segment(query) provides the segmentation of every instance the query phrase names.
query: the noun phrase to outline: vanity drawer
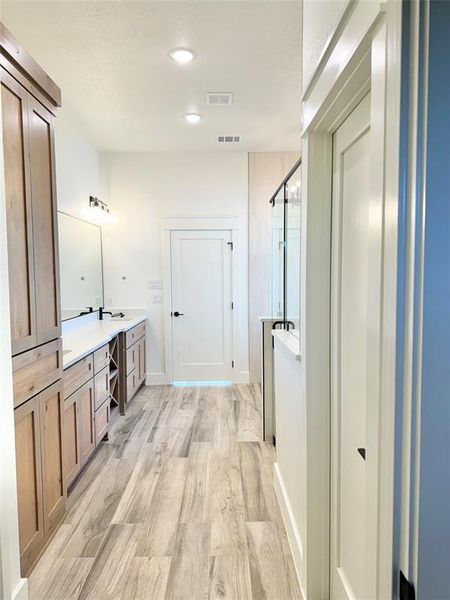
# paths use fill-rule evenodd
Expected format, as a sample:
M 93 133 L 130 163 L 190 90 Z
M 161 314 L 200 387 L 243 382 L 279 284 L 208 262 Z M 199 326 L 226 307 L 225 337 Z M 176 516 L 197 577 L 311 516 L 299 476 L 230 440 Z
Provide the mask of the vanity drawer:
M 125 344 L 126 348 L 128 348 L 145 335 L 145 331 L 146 327 L 145 322 L 142 322 L 131 329 L 125 333 Z
M 103 346 L 94 352 L 94 373 L 96 374 L 109 365 L 110 358 L 109 349 L 109 343 Z
M 30 398 L 43 390 L 62 377 L 62 339 L 56 340 L 16 356 L 12 359 L 13 372 L 14 408 L 20 405 Z
M 83 385 L 91 378 L 93 377 L 93 355 L 90 354 L 65 370 L 63 374 L 63 395 L 64 399 L 68 397 Z
M 138 353 L 138 349 L 137 346 L 132 346 L 126 350 L 126 374 L 127 376 L 134 370 L 136 366 Z
M 95 409 L 97 410 L 109 397 L 110 392 L 109 385 L 109 366 L 102 370 L 102 371 L 95 375 L 94 381 L 95 395 Z
M 109 402 L 105 402 L 95 413 L 95 429 L 96 445 L 98 445 L 102 440 L 108 432 L 109 428 L 110 414 L 110 407 Z

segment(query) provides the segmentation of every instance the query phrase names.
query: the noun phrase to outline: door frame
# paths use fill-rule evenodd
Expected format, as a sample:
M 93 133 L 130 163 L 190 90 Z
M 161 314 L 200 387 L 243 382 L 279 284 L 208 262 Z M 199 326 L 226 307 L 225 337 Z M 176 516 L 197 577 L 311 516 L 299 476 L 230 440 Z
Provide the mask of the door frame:
M 242 264 L 245 253 L 243 234 L 239 217 L 212 217 L 208 216 L 192 217 L 163 217 L 162 222 L 163 290 L 164 331 L 165 343 L 165 371 L 162 383 L 173 383 L 173 318 L 171 317 L 172 303 L 171 283 L 172 279 L 171 252 L 171 233 L 175 231 L 195 231 L 205 230 L 230 231 L 233 248 L 231 252 L 232 292 L 234 307 L 232 314 L 232 354 L 234 365 L 232 379 L 233 383 L 248 383 L 248 359 L 246 349 L 248 345 L 248 336 L 246 287 L 243 283 L 246 275 L 243 271 Z M 241 337 L 243 340 L 243 344 L 238 343 Z
M 393 568 L 392 563 L 394 476 L 396 292 L 398 197 L 398 150 L 400 110 L 401 4 L 358 1 L 349 2 L 335 33 L 322 55 L 317 69 L 303 95 L 303 129 L 302 133 L 303 175 L 306 214 L 302 221 L 302 324 L 301 353 L 304 358 L 307 417 L 308 474 L 307 479 L 307 557 L 306 589 L 308 597 L 330 597 L 330 455 L 331 409 L 330 350 L 332 161 L 332 135 L 367 92 L 371 90 L 371 127 L 377 151 L 379 177 L 370 179 L 371 190 L 382 198 L 377 216 L 384 224 L 382 261 L 381 265 L 382 291 L 381 301 L 383 320 L 381 326 L 381 348 L 378 356 L 380 376 L 377 382 L 379 405 L 374 413 L 377 435 L 368 440 L 368 451 L 375 456 L 376 484 L 369 499 L 373 504 L 367 509 L 376 511 L 378 522 L 373 523 L 368 563 L 375 562 L 377 568 L 369 574 L 369 587 L 377 591 L 373 597 L 391 597 Z

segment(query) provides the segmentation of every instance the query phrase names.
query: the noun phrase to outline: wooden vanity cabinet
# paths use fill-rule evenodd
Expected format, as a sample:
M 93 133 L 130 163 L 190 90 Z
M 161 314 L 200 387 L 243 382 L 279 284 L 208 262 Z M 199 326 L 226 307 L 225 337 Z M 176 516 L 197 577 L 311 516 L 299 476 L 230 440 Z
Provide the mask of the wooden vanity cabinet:
M 109 343 L 64 370 L 63 378 L 64 382 L 64 410 L 63 421 L 64 443 L 64 471 L 66 487 L 71 485 L 91 456 L 100 442 L 108 434 L 110 415 L 110 364 Z
M 57 527 L 65 511 L 65 493 L 63 477 L 61 421 L 61 382 L 59 381 L 24 403 L 15 410 L 16 461 L 19 521 L 19 536 L 22 572 L 26 574 L 33 565 L 42 549 Z
M 129 403 L 141 386 L 145 383 L 146 375 L 146 343 L 145 339 L 146 331 L 146 323 L 142 322 L 121 335 L 122 353 L 124 366 L 122 377 L 122 388 L 123 392 L 120 404 L 120 410 L 121 414 L 125 413 L 127 403 Z

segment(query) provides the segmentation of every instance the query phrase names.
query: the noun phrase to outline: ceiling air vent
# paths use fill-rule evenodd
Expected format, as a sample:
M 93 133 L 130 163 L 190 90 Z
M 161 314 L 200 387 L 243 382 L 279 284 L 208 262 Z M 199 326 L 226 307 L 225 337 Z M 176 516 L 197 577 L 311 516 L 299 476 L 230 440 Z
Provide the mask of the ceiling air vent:
M 240 141 L 240 136 L 219 136 L 218 138 L 218 142 L 221 143 L 239 143 Z
M 233 93 L 224 92 L 218 93 L 220 92 L 206 93 L 206 105 L 221 105 L 223 106 L 230 105 L 233 103 Z

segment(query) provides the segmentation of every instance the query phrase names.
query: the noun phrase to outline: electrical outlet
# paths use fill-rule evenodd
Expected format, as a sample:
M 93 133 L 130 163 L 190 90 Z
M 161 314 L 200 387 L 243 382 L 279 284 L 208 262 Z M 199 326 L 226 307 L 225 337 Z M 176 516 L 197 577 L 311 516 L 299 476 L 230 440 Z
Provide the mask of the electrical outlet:
M 161 289 L 162 289 L 162 281 L 160 280 L 149 280 L 148 283 L 148 289 L 152 290 Z
M 153 295 L 152 298 L 152 304 L 161 304 L 162 302 L 162 296 L 160 295 Z

